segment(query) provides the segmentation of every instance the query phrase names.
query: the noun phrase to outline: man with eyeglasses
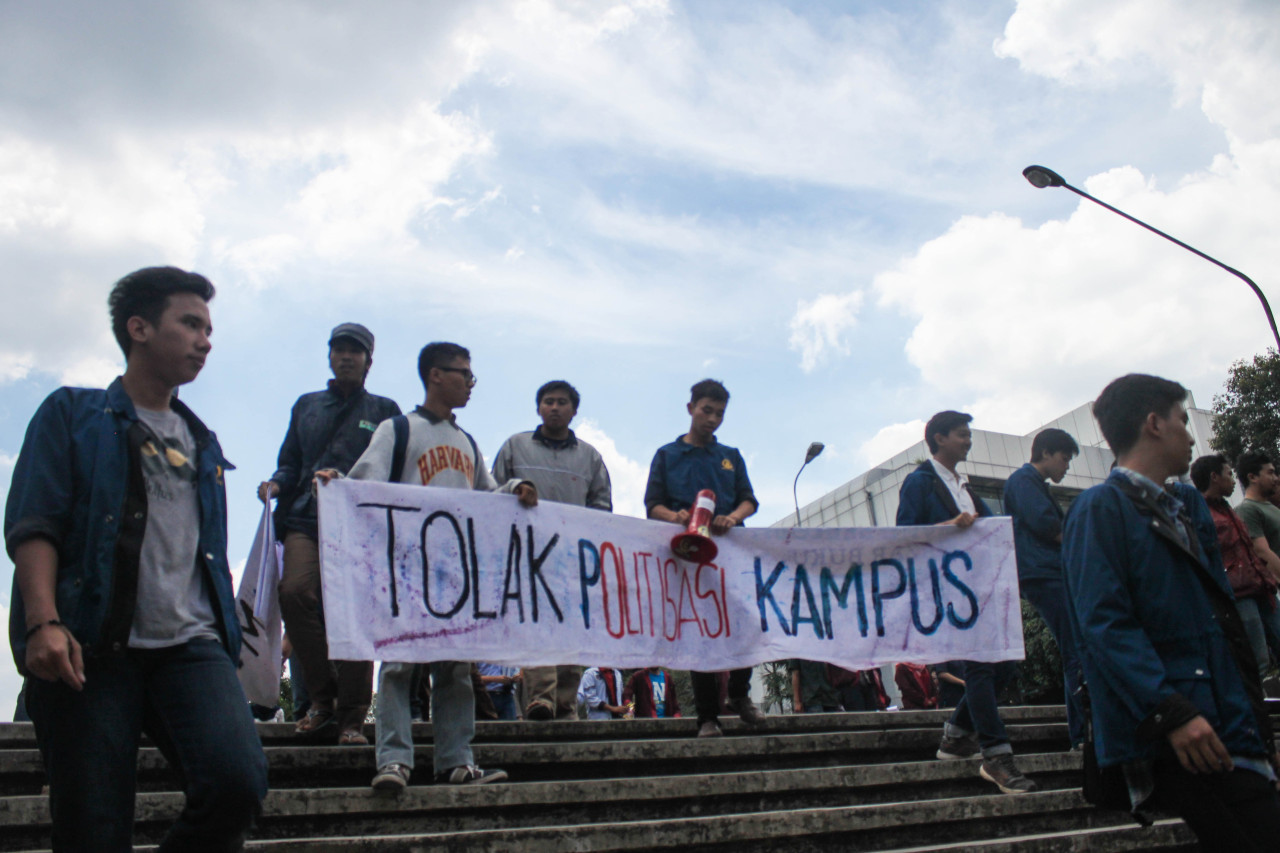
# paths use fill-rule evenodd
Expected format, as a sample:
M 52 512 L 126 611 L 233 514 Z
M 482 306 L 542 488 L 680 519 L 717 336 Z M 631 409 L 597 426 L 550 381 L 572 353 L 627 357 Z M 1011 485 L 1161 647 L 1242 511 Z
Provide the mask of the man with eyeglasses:
M 426 345 L 419 355 L 419 373 L 425 389 L 425 402 L 411 413 L 387 420 L 377 428 L 367 449 L 351 469 L 350 478 L 434 487 L 472 489 L 514 494 L 525 508 L 537 505 L 537 490 L 531 482 L 513 479 L 500 486 L 491 476 L 472 436 L 457 425 L 453 411 L 466 405 L 477 380 L 471 369 L 469 350 L 453 343 L 438 342 Z M 453 661 L 431 662 L 431 716 L 434 734 L 433 762 L 436 782 L 457 785 L 496 782 L 507 778 L 505 771 L 477 767 L 470 747 L 475 732 L 475 706 L 470 663 Z M 414 763 L 410 695 L 415 663 L 383 662 L 379 672 L 378 700 L 375 713 L 377 773 L 372 782 L 374 789 L 393 793 L 406 788 Z M 341 475 L 336 471 L 317 471 L 316 479 L 321 485 Z M 401 451 L 397 453 L 397 429 L 401 434 Z M 398 461 L 401 470 L 392 470 Z

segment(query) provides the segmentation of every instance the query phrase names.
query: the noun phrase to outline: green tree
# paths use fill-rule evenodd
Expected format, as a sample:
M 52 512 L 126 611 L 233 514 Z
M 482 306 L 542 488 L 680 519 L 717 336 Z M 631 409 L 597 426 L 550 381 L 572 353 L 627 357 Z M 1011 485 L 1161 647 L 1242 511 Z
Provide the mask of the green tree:
M 1240 360 L 1231 366 L 1223 394 L 1214 395 L 1213 402 L 1215 436 L 1211 443 L 1215 450 L 1226 455 L 1233 465 L 1240 454 L 1247 449 L 1262 449 L 1274 457 L 1280 445 L 1280 356 L 1272 349 L 1250 361 Z

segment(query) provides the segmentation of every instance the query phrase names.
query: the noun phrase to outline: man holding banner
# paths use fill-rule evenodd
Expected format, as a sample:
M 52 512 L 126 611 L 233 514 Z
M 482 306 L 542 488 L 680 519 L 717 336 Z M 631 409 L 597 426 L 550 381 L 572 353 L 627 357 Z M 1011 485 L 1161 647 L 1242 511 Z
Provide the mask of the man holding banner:
M 932 457 L 905 478 L 901 486 L 896 521 L 897 525 L 953 525 L 961 530 L 971 527 L 978 518 L 993 515 L 985 502 L 972 491 L 966 477 L 957 471 L 957 464 L 966 459 L 972 443 L 969 414 L 953 411 L 944 411 L 934 415 L 926 425 L 925 439 Z M 998 710 L 996 668 L 992 662 L 964 660 L 965 694 L 946 724 L 937 757 L 944 760 L 965 759 L 981 753 L 983 759 L 979 775 L 998 786 L 1003 793 L 1015 794 L 1036 791 L 1036 785 L 1021 773 L 1014 761 L 1012 748 Z
M 541 386 L 536 393 L 537 410 L 542 423 L 535 430 L 512 435 L 500 449 L 493 466 L 493 477 L 499 483 L 518 477 L 532 482 L 544 500 L 600 509 L 609 513 L 612 509 L 611 481 L 603 458 L 593 446 L 577 438 L 570 426 L 580 404 L 580 393 L 565 380 L 553 380 Z M 583 666 L 562 664 L 553 666 L 526 667 L 523 674 L 527 700 L 525 716 L 528 720 L 577 719 L 576 699 Z
M 523 507 L 537 506 L 537 490 L 531 482 L 515 479 L 499 486 L 488 472 L 474 439 L 456 423 L 453 411 L 466 405 L 476 383 L 468 350 L 454 343 L 438 342 L 425 345 L 419 356 L 419 373 L 426 395 L 424 404 L 408 415 L 385 420 L 375 431 L 369 446 L 349 472 L 352 479 L 515 494 Z M 470 662 L 432 661 L 431 666 L 431 715 L 435 737 L 433 754 L 435 781 L 450 784 L 482 784 L 507 779 L 505 771 L 476 767 L 470 745 L 476 726 Z M 410 695 L 415 663 L 384 661 L 379 672 L 378 702 L 375 716 L 378 770 L 371 784 L 375 789 L 393 792 L 406 788 L 414 763 Z M 322 470 L 315 475 L 320 486 L 342 475 L 334 470 Z
M 312 706 L 295 727 L 298 735 L 313 739 L 336 739 L 340 745 L 367 745 L 362 730 L 371 700 L 372 662 L 329 660 L 322 605 L 316 502 L 310 485 L 315 471 L 328 468 L 346 472 L 365 450 L 376 427 L 381 421 L 401 413 L 395 401 L 366 392 L 365 381 L 373 362 L 374 336 L 368 328 L 358 323 L 343 323 L 332 330 L 329 341 L 329 364 L 334 376 L 325 390 L 304 395 L 295 402 L 278 459 L 278 470 L 258 488 L 259 499 L 279 498 L 274 517 L 278 536 L 284 544 L 283 571 L 279 586 L 279 607 L 302 670 Z
M 645 494 L 645 504 L 648 518 L 686 525 L 698 491 L 711 488 L 716 494 L 716 506 L 710 527 L 713 533 L 722 535 L 758 511 L 758 506 L 742 455 L 737 449 L 718 443 L 715 433 L 722 423 L 730 394 L 723 384 L 713 379 L 705 379 L 692 386 L 690 402 L 687 407 L 691 420 L 690 431 L 658 449 L 653 459 Z M 699 724 L 698 737 L 715 737 L 723 734 L 718 722 L 720 700 L 717 674 L 696 671 L 691 674 Z M 727 704 L 747 723 L 757 725 L 765 718 L 748 695 L 752 669 L 747 667 L 730 671 Z

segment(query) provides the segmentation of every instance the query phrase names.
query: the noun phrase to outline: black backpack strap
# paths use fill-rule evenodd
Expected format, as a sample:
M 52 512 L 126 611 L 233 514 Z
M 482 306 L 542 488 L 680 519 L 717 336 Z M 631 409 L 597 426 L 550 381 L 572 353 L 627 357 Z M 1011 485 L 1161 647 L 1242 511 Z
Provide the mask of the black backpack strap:
M 402 483 L 403 474 L 406 458 L 409 434 L 409 424 L 407 415 L 400 414 L 391 418 L 394 434 L 394 440 L 391 470 L 390 483 Z
M 481 462 L 481 457 L 477 443 L 470 433 L 464 430 L 461 430 L 468 439 L 473 451 L 473 457 L 475 464 L 475 469 L 477 473 Z M 472 488 L 476 488 L 476 482 L 479 474 L 474 472 L 473 477 Z

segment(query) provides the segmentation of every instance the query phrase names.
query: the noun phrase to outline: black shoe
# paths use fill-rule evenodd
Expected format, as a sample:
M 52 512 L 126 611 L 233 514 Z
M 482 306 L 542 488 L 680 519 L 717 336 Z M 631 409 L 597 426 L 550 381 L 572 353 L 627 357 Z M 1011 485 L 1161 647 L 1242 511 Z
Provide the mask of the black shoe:
M 753 726 L 757 726 L 763 723 L 766 717 L 749 697 L 729 700 L 728 707 L 738 715 L 746 723 Z
M 546 705 L 539 702 L 529 705 L 525 713 L 526 720 L 535 721 L 549 721 L 554 719 L 554 711 Z
M 1016 766 L 1012 753 L 1004 753 L 986 759 L 982 762 L 979 773 L 981 777 L 997 785 L 1003 794 L 1019 794 L 1030 793 L 1037 790 L 1036 784 L 1020 772 Z
M 473 765 L 463 765 L 435 774 L 435 783 L 442 784 L 461 785 L 482 784 L 503 781 L 509 777 L 505 770 L 486 770 Z
M 935 756 L 941 760 L 960 760 L 974 757 L 980 753 L 980 748 L 976 740 L 972 735 L 956 738 L 944 735 Z

